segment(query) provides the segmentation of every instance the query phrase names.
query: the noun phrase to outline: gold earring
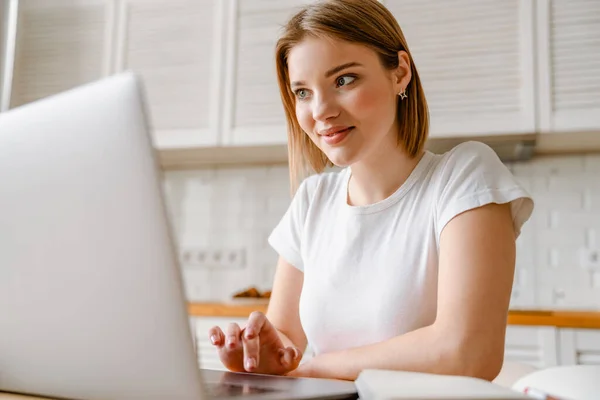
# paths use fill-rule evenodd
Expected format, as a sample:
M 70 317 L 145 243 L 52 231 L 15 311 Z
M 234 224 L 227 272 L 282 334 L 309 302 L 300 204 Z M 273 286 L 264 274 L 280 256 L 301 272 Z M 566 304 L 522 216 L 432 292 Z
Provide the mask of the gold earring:
M 400 99 L 403 100 L 408 97 L 406 93 L 406 89 L 404 89 L 398 93 L 398 96 L 400 96 Z

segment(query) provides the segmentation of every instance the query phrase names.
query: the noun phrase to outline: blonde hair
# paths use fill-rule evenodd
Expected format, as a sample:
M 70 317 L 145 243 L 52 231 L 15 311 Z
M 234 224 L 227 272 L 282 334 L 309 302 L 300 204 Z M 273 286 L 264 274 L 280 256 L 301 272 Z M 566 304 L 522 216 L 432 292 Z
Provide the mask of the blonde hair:
M 287 121 L 290 176 L 292 192 L 296 190 L 300 182 L 311 173 L 318 173 L 333 165 L 327 157 L 312 141 L 299 125 L 295 113 L 295 97 L 290 87 L 287 60 L 290 50 L 307 36 L 333 38 L 368 46 L 377 53 L 383 66 L 388 69 L 395 69 L 399 66 L 398 51 L 406 51 L 410 60 L 412 78 L 406 89 L 407 99 L 398 102 L 397 117 L 400 125 L 398 133 L 398 144 L 403 145 L 406 152 L 413 158 L 422 150 L 428 135 L 429 121 L 427 103 L 419 76 L 401 29 L 391 12 L 376 0 L 325 0 L 305 6 L 288 21 L 276 46 L 276 64 L 280 93 Z

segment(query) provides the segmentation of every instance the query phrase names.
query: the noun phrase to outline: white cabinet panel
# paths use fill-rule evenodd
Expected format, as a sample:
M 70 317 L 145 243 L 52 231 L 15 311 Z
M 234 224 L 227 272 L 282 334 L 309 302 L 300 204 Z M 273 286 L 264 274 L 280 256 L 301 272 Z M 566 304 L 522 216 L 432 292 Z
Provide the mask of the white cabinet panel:
M 110 62 L 110 40 L 113 11 L 112 2 L 108 0 L 20 0 L 19 5 L 18 26 L 16 42 L 16 49 L 12 92 L 10 106 L 15 107 L 45 97 L 100 78 L 108 73 Z
M 553 327 L 539 327 L 517 326 L 512 325 L 507 327 L 506 333 L 505 350 L 505 360 L 519 362 L 531 365 L 537 368 L 541 368 L 558 365 L 557 344 L 557 329 Z
M 526 133 L 535 131 L 533 71 L 533 0 L 458 0 L 441 2 L 436 0 L 387 0 L 383 2 L 394 15 L 402 28 L 423 84 L 431 115 L 431 137 L 442 137 L 450 135 Z
M 281 29 L 287 20 L 300 6 L 309 2 L 309 0 L 252 0 L 231 0 L 228 21 L 229 26 L 227 66 L 225 111 L 224 120 L 226 139 L 225 143 L 236 145 L 275 144 L 287 143 L 286 126 L 284 113 L 280 98 L 276 75 L 275 58 L 275 45 Z
M 600 365 L 600 330 L 592 329 L 561 329 L 560 334 L 561 364 L 566 365 L 581 364 L 596 365 Z
M 577 329 L 575 332 L 575 345 L 577 352 L 577 364 L 589 364 L 600 365 L 600 330 Z
M 583 131 L 598 131 L 600 127 L 600 76 L 600 17 L 600 3 L 596 0 L 538 0 L 537 5 L 538 45 L 540 120 L 542 130 L 548 132 Z
M 133 70 L 141 75 L 145 85 L 156 145 L 160 148 L 199 146 L 214 146 L 218 144 L 218 120 L 220 101 L 219 91 L 220 87 L 222 24 L 222 2 L 215 0 L 123 0 L 119 9 L 119 29 L 117 49 L 116 70 Z

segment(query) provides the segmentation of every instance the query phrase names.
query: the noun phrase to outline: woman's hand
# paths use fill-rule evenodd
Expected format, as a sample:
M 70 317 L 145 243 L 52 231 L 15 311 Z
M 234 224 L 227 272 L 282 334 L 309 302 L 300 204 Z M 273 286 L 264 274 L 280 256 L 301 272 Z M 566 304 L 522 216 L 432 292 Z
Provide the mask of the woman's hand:
M 212 343 L 217 349 L 221 361 L 226 368 L 235 372 L 248 372 L 277 375 L 283 375 L 297 368 L 302 357 L 302 352 L 295 347 L 285 347 L 276 329 L 262 312 L 253 312 L 249 317 L 246 327 L 242 329 L 235 323 L 230 324 L 225 333 L 217 325 L 209 330 L 209 337 Z

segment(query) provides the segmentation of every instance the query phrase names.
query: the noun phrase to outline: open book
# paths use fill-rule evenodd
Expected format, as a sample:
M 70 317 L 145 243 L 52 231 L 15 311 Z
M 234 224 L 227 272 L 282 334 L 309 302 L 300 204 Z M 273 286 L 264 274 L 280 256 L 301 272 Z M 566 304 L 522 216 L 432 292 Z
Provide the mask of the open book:
M 470 377 L 452 376 L 423 373 L 397 371 L 379 370 L 371 369 L 362 371 L 355 382 L 358 391 L 361 399 L 370 400 L 386 400 L 409 399 L 413 400 L 472 399 L 515 399 L 526 400 L 531 398 L 521 393 L 484 380 Z

